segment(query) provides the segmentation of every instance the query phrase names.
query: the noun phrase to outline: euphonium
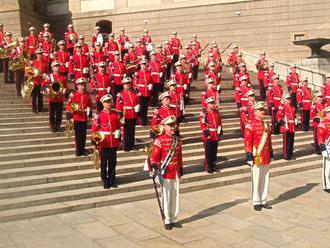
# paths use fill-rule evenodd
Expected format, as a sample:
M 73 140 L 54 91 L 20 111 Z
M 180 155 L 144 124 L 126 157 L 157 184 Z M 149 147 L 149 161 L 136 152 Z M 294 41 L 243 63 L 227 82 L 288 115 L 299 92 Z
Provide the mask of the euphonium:
M 49 88 L 50 90 L 49 96 L 52 98 L 53 98 L 57 95 L 62 92 L 64 87 L 62 83 L 58 82 L 54 81 L 56 82 L 52 82 Z
M 71 43 L 76 43 L 77 42 L 77 38 L 75 34 L 71 33 L 70 35 L 69 33 L 69 39 Z
M 77 103 L 70 103 L 69 108 L 71 113 L 73 113 L 79 111 L 79 104 Z
M 164 133 L 164 127 L 161 125 L 155 125 L 152 130 L 153 133 L 157 136 L 158 136 Z
M 65 130 L 64 132 L 65 136 L 69 138 L 73 136 L 74 132 L 73 120 L 67 120 L 66 127 L 65 125 Z
M 14 71 L 21 70 L 19 69 L 24 69 L 28 64 L 30 59 L 30 55 L 27 50 L 24 50 L 19 56 L 15 58 L 10 60 L 8 66 L 9 64 L 9 70 Z
M 17 46 L 18 42 L 16 41 L 13 42 L 7 45 L 8 46 L 4 48 L 0 48 L 0 59 L 4 59 L 9 58 L 10 55 L 13 49 Z
M 94 141 L 96 144 L 97 145 L 105 139 L 105 135 L 104 134 L 99 132 L 96 132 L 91 135 L 91 141 Z M 97 171 L 98 170 L 100 166 L 99 155 L 99 151 L 97 147 L 96 148 L 94 151 L 94 157 L 93 161 L 94 163 L 94 167 Z
M 23 98 L 29 98 L 31 95 L 34 88 L 34 84 L 33 79 L 40 74 L 38 69 L 28 66 L 26 66 L 24 70 L 25 70 L 25 74 L 27 79 L 24 83 L 24 85 L 21 91 L 21 94 Z

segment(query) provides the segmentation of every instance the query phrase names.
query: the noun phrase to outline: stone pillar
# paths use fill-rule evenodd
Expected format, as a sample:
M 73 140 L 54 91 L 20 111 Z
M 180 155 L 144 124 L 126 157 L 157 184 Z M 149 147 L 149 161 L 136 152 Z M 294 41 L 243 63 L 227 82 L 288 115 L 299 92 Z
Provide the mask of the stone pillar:
M 173 0 L 161 0 L 161 3 L 164 4 L 173 3 Z
M 73 14 L 77 13 L 81 13 L 81 0 L 69 0 L 69 11 Z

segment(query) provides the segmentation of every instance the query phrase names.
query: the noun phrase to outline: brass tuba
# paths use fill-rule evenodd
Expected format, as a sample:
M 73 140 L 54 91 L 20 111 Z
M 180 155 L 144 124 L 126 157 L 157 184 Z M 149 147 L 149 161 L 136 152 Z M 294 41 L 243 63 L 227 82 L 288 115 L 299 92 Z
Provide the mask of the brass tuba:
M 17 41 L 13 41 L 15 42 L 12 42 L 5 47 L 4 48 L 0 48 L 0 59 L 4 59 L 9 58 L 10 55 L 13 49 L 17 46 L 18 42 Z
M 76 43 L 77 42 L 77 38 L 75 34 L 71 33 L 70 35 L 69 33 L 69 39 L 71 43 Z
M 65 130 L 64 132 L 65 136 L 69 138 L 73 136 L 74 132 L 74 127 L 73 120 L 67 120 L 66 127 L 65 125 Z
M 21 91 L 21 94 L 23 98 L 28 98 L 30 97 L 32 92 L 34 88 L 34 84 L 33 79 L 38 76 L 40 75 L 40 71 L 37 68 L 29 66 L 26 66 L 24 70 L 25 70 L 25 74 L 26 78 L 27 78 Z
M 14 71 L 20 70 L 25 68 L 29 64 L 30 56 L 29 52 L 27 50 L 23 50 L 22 54 L 21 54 L 15 58 L 11 59 L 8 64 L 9 68 L 9 70 Z
M 104 134 L 99 132 L 96 132 L 91 135 L 91 141 L 96 143 L 96 145 L 97 145 L 105 139 L 105 135 Z M 97 147 L 94 151 L 94 157 L 93 161 L 94 163 L 94 167 L 97 171 L 100 167 L 99 154 L 99 151 Z

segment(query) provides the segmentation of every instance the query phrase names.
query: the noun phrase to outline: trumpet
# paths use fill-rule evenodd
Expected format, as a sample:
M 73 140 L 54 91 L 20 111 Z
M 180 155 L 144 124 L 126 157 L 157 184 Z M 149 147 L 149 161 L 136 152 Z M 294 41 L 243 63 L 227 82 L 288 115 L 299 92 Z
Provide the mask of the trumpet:
M 91 141 L 96 143 L 95 144 L 97 145 L 105 139 L 105 135 L 103 133 L 99 132 L 96 132 L 91 135 Z M 94 150 L 94 160 L 93 158 L 94 167 L 97 171 L 100 167 L 100 163 L 99 158 L 100 157 L 98 148 L 97 148 L 95 149 Z

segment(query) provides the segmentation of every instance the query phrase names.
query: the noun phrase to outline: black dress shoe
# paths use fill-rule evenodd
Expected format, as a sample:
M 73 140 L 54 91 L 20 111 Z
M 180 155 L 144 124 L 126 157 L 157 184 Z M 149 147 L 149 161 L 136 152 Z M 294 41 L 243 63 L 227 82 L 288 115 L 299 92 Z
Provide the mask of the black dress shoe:
M 165 224 L 165 229 L 168 230 L 172 230 L 173 227 L 172 224 Z
M 261 211 L 262 209 L 262 205 L 254 205 L 254 210 L 257 211 Z
M 324 189 L 325 192 L 330 193 L 330 189 Z
M 173 226 L 171 227 L 178 228 L 182 228 L 182 224 L 181 224 L 177 222 L 175 223 L 170 224 Z
M 118 188 L 118 185 L 114 183 L 115 184 L 110 184 L 109 183 L 110 187 L 114 188 Z
M 103 183 L 103 188 L 106 189 L 110 189 L 110 185 L 107 183 Z
M 272 206 L 267 203 L 265 204 L 260 205 L 262 206 L 262 208 L 268 209 L 272 209 Z

